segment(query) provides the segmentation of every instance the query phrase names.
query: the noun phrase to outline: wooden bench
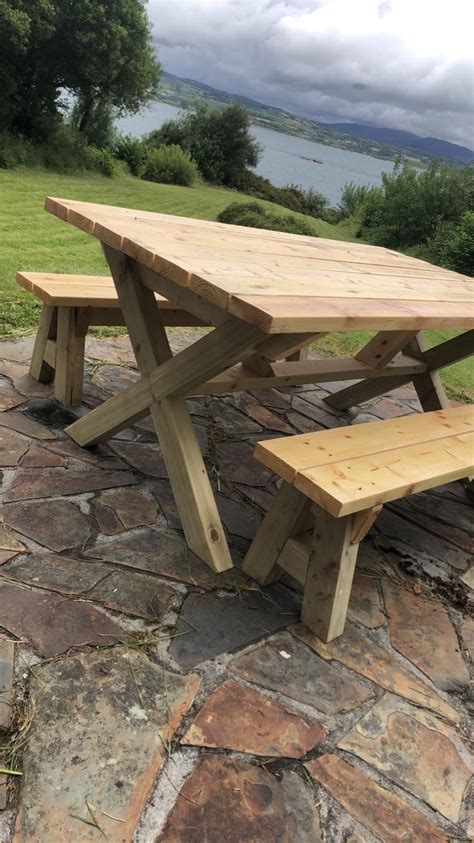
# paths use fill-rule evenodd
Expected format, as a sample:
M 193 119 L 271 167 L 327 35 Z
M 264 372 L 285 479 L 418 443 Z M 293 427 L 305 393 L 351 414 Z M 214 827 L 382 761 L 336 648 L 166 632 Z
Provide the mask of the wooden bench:
M 65 405 L 77 405 L 81 403 L 83 385 L 85 337 L 90 326 L 120 326 L 125 324 L 112 277 L 103 276 L 73 275 L 25 272 L 17 272 L 16 281 L 43 302 L 43 306 L 30 367 L 30 375 L 40 382 L 48 382 L 54 379 L 54 396 Z M 159 295 L 155 294 L 165 326 L 202 326 L 206 323 Z
M 414 414 L 393 419 L 260 442 L 256 445 L 255 457 L 284 480 L 244 560 L 244 570 L 263 585 L 273 581 L 284 571 L 290 573 L 304 588 L 301 621 L 323 641 L 329 641 L 343 633 L 359 544 L 374 522 L 384 503 L 452 481 L 470 476 L 474 471 L 474 408 L 468 405 L 424 414 Z M 308 520 L 315 513 L 316 517 L 312 538 L 308 530 Z

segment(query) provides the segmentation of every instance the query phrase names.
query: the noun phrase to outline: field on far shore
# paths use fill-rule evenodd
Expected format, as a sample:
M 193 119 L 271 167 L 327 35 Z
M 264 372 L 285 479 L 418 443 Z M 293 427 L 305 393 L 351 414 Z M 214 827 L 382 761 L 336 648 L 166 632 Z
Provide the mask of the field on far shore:
M 15 283 L 16 269 L 56 272 L 106 274 L 107 270 L 99 245 L 95 239 L 60 221 L 43 210 L 44 199 L 47 195 L 212 220 L 231 202 L 261 201 L 235 191 L 200 184 L 191 188 L 145 182 L 124 174 L 109 178 L 90 173 L 66 175 L 43 170 L 0 170 L 0 339 L 17 337 L 34 332 L 39 317 L 39 303 Z M 474 367 L 471 360 L 465 360 L 440 373 L 450 395 L 461 400 L 474 400 Z M 370 334 L 333 334 L 317 346 L 322 354 L 350 354 L 360 349 Z M 315 235 L 341 240 L 354 240 L 354 225 L 350 222 L 334 225 L 304 216 L 314 227 Z M 450 336 L 454 332 L 426 332 L 430 345 Z M 260 202 L 275 213 L 286 215 L 291 212 L 275 204 Z

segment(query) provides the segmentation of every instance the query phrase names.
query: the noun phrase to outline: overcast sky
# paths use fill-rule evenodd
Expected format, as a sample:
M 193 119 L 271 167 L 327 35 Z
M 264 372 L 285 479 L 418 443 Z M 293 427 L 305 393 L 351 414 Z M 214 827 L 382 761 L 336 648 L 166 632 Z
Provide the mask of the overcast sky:
M 161 61 L 168 72 L 190 77 L 222 89 L 239 93 L 328 122 L 352 121 L 405 129 L 419 134 L 435 136 L 473 147 L 474 0 L 169 0 L 149 0 L 149 11 Z

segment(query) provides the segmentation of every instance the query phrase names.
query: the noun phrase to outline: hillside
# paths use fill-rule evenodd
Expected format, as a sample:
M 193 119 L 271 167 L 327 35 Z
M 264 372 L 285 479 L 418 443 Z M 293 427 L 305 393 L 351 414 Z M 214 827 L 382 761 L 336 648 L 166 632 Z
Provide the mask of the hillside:
M 363 124 L 349 123 L 335 123 L 329 125 L 337 131 L 347 133 L 362 139 L 368 139 L 387 144 L 394 144 L 411 150 L 413 154 L 423 153 L 466 165 L 474 160 L 474 150 L 436 138 L 428 137 L 422 137 L 410 132 L 395 129 L 376 127 Z
M 237 101 L 246 106 L 253 123 L 258 126 L 302 138 L 311 141 L 356 152 L 387 160 L 392 160 L 401 155 L 416 162 L 426 163 L 436 157 L 441 157 L 459 163 L 467 163 L 458 157 L 472 151 L 437 139 L 417 139 L 427 141 L 424 148 L 414 146 L 412 139 L 418 136 L 396 130 L 385 130 L 394 133 L 398 139 L 378 139 L 371 136 L 358 136 L 347 129 L 337 128 L 336 124 L 324 124 L 257 101 L 239 94 L 229 93 L 191 79 L 182 78 L 163 71 L 158 100 L 180 108 L 185 108 L 200 101 L 221 109 Z M 344 126 L 354 126 L 358 124 L 340 124 Z M 407 142 L 400 136 L 407 137 Z M 437 145 L 442 145 L 443 150 Z

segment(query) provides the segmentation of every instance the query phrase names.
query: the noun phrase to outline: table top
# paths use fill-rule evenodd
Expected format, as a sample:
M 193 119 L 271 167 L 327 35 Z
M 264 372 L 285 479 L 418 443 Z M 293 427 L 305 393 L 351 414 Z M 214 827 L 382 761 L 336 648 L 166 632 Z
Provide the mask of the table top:
M 46 210 L 96 237 L 102 242 L 121 251 L 180 286 L 189 288 L 201 297 L 268 333 L 368 330 L 420 330 L 428 328 L 474 328 L 474 279 L 382 247 L 236 226 L 157 213 L 49 197 L 45 201 Z

